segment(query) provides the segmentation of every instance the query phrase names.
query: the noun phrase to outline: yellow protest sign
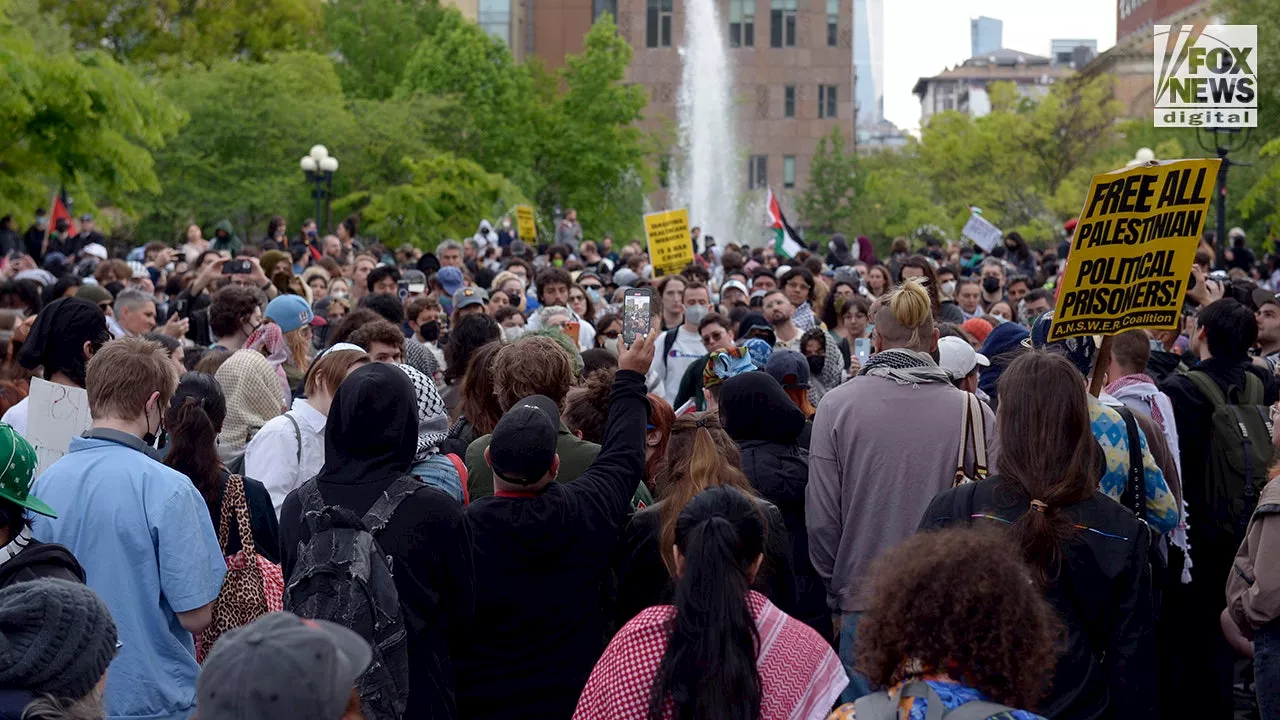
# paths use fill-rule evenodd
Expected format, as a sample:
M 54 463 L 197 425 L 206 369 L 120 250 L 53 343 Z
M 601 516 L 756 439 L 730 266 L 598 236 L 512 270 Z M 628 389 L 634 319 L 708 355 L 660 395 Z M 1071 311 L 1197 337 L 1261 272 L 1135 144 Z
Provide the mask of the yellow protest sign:
M 647 214 L 643 217 L 650 261 L 657 277 L 672 274 L 679 274 L 693 259 L 692 243 L 686 208 Z
M 537 239 L 537 230 L 532 207 L 527 205 L 517 205 L 515 207 L 517 222 L 517 231 L 520 240 L 526 243 L 534 243 Z
M 1220 160 L 1214 159 L 1170 161 L 1097 175 L 1093 179 L 1072 240 L 1068 263 L 1058 295 L 1049 341 L 1085 335 L 1114 335 L 1137 328 L 1168 329 L 1177 327 L 1200 236 L 1204 226 Z

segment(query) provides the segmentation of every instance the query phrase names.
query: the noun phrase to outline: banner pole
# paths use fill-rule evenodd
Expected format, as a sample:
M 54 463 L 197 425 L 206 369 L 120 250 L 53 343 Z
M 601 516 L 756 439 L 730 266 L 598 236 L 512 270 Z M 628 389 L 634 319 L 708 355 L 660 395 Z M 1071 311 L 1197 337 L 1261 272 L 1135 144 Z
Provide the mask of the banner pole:
M 1099 346 L 1094 367 L 1089 389 L 1090 394 L 1098 398 L 1103 387 L 1103 381 L 1110 359 L 1113 336 L 1108 335 L 1103 337 Z

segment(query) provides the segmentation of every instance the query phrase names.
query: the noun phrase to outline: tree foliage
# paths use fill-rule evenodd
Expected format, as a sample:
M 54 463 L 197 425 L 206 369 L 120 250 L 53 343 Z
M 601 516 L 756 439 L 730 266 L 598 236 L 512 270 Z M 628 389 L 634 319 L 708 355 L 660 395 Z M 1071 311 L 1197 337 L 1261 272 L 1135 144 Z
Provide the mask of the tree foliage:
M 438 3 L 431 0 L 332 0 L 325 7 L 325 28 L 327 36 L 340 56 L 338 70 L 346 95 L 352 98 L 386 99 L 390 97 L 400 83 L 405 68 L 422 38 L 430 34 L 441 14 Z

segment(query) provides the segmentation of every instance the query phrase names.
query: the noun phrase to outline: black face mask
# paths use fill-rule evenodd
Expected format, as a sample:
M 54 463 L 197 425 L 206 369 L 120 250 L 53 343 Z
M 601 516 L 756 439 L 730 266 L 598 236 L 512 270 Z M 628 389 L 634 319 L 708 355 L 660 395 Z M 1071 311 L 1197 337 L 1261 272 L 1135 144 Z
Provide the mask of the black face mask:
M 439 321 L 434 320 L 423 324 L 420 328 L 420 333 L 424 340 L 428 342 L 435 342 L 440 337 L 441 327 Z
M 512 306 L 516 306 L 518 307 L 521 300 L 521 294 L 514 292 L 508 292 L 507 295 Z
M 993 276 L 989 276 L 982 279 L 982 289 L 988 293 L 997 293 L 1001 288 L 1001 282 L 999 278 Z
M 825 356 L 807 356 L 807 361 L 810 369 L 811 375 L 820 375 L 825 367 Z

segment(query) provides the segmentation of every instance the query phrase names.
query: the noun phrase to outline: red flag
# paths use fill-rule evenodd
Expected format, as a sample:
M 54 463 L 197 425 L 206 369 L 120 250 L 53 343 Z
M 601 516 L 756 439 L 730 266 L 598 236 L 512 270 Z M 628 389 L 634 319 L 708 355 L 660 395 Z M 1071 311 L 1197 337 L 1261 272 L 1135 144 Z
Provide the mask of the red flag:
M 78 231 L 71 215 L 66 206 L 64 199 L 64 192 L 61 191 L 54 196 L 49 214 L 49 220 L 41 250 L 42 254 L 48 252 L 48 242 L 51 233 L 55 231 L 59 219 L 67 219 L 69 226 L 66 235 L 75 235 Z

